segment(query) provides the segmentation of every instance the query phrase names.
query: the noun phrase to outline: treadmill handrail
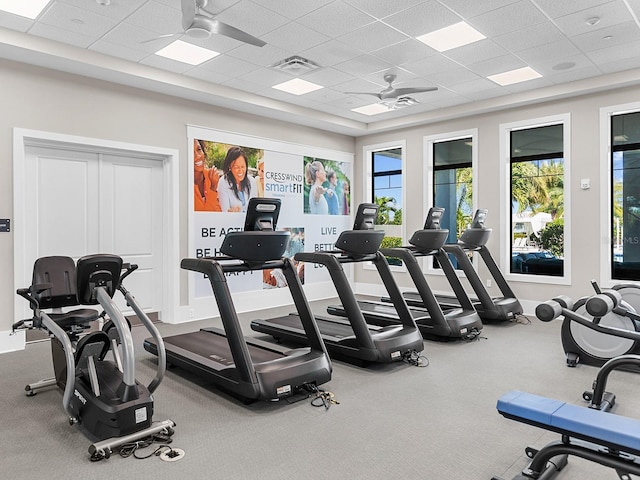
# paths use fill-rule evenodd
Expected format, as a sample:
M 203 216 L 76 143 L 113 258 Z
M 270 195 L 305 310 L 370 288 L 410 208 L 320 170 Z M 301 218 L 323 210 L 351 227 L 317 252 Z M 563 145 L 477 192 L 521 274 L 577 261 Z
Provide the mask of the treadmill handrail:
M 326 250 L 311 252 L 299 252 L 295 254 L 294 259 L 298 261 L 303 261 L 312 263 L 323 264 L 322 259 L 324 255 L 329 254 L 334 256 L 339 263 L 352 263 L 368 261 L 375 261 L 376 257 L 376 253 L 370 254 L 358 255 L 347 253 L 342 250 L 336 250 Z M 316 259 L 320 257 L 320 260 Z M 327 268 L 329 268 L 326 264 Z
M 406 247 L 401 247 L 381 249 L 382 254 L 389 256 L 395 256 L 403 260 L 407 269 L 430 316 L 435 319 L 439 319 L 441 322 L 446 323 L 444 313 L 441 308 L 435 295 L 428 284 L 417 261 L 416 257 L 425 256 L 434 256 L 438 261 L 454 292 L 460 303 L 460 307 L 465 310 L 471 311 L 475 311 L 473 304 L 463 287 L 450 261 L 448 256 L 442 249 L 438 249 L 427 252 L 408 246 Z

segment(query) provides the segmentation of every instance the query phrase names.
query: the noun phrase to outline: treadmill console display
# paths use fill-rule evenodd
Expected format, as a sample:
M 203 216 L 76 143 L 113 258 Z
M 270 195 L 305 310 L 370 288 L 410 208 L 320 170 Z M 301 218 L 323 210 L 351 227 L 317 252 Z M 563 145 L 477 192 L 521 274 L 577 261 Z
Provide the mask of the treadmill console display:
M 353 230 L 373 230 L 375 226 L 375 220 L 377 215 L 378 209 L 378 205 L 370 203 L 361 203 L 358 207 L 354 223 Z
M 281 203 L 281 199 L 271 198 L 254 198 L 249 200 L 244 227 L 244 231 L 275 231 L 279 214 Z
M 425 222 L 424 228 L 425 230 L 430 229 L 440 229 L 440 225 L 441 219 L 444 213 L 445 209 L 440 207 L 432 207 L 430 209 Z
M 479 229 L 480 229 L 484 228 L 484 224 L 488 211 L 487 209 L 477 209 L 472 221 L 470 228 Z

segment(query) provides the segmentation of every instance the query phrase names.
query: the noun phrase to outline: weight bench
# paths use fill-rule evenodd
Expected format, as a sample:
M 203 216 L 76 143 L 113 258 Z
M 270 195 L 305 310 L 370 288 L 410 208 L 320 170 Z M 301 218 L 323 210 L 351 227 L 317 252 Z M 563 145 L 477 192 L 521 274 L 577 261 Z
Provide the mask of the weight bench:
M 539 450 L 530 448 L 526 449 L 527 456 L 533 460 L 514 480 L 534 479 L 539 480 L 552 478 L 565 466 L 569 455 L 574 455 L 614 469 L 621 480 L 631 480 L 630 474 L 640 475 L 640 420 L 630 418 L 594 409 L 568 404 L 564 402 L 518 391 L 511 391 L 502 396 L 497 403 L 497 409 L 504 417 L 561 434 L 562 439 L 551 443 Z M 491 480 L 502 480 L 496 476 Z

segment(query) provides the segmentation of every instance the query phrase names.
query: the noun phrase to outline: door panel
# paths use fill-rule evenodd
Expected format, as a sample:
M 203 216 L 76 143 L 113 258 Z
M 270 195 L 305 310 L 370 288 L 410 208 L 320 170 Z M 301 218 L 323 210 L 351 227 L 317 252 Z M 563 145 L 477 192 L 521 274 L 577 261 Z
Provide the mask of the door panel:
M 30 268 L 38 257 L 50 255 L 68 255 L 76 260 L 81 256 L 94 253 L 113 253 L 122 257 L 123 261 L 138 264 L 140 268 L 126 280 L 125 284 L 146 311 L 160 311 L 162 286 L 163 161 L 132 156 L 124 152 L 117 154 L 68 150 L 38 146 L 26 148 L 27 174 L 34 179 L 32 194 L 27 195 L 26 211 L 34 214 L 26 226 L 26 268 Z M 128 313 L 130 309 L 119 294 L 115 296 L 118 306 Z

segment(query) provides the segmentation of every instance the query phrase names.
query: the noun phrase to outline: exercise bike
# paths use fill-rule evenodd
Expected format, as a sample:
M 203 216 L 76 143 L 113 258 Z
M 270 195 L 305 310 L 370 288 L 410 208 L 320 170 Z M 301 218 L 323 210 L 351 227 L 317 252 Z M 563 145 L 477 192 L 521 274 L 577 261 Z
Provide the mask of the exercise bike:
M 132 295 L 123 285 L 123 280 L 136 269 L 136 265 L 124 264 L 120 257 L 108 253 L 81 257 L 76 265 L 71 258 L 62 256 L 43 257 L 35 261 L 31 287 L 16 290 L 17 294 L 29 301 L 34 317 L 15 323 L 13 328 L 41 329 L 50 335 L 55 377 L 25 386 L 28 397 L 34 395 L 43 389 L 56 386 L 63 392 L 63 406 L 71 425 L 77 425 L 93 443 L 88 449 L 92 460 L 108 458 L 115 449 L 127 443 L 159 434 L 171 437 L 175 423 L 170 420 L 152 423 L 153 407 L 153 393 L 163 379 L 166 363 L 161 335 Z M 120 292 L 146 328 L 158 342 L 162 351 L 154 379 L 146 387 L 136 381 L 133 338 L 127 321 L 112 298 L 116 291 Z M 104 311 L 100 314 L 91 308 L 77 308 L 63 313 L 63 308 L 99 304 Z M 101 330 L 90 331 L 92 325 L 105 316 L 109 318 Z
M 583 297 L 577 300 L 573 306 L 573 310 L 582 317 L 589 319 L 588 325 L 565 317 L 561 330 L 561 338 L 566 357 L 567 366 L 574 367 L 581 363 L 600 367 L 610 359 L 629 354 L 640 354 L 640 345 L 637 339 L 622 335 L 621 332 L 639 332 L 636 338 L 640 338 L 640 316 L 637 312 L 640 307 L 640 287 L 632 284 L 623 284 L 617 285 L 610 289 L 601 290 L 596 282 L 591 281 L 596 294 L 609 296 L 614 302 L 611 310 L 594 310 L 596 303 L 602 307 L 601 303 L 591 300 L 591 308 L 587 310 L 587 303 L 591 297 Z

